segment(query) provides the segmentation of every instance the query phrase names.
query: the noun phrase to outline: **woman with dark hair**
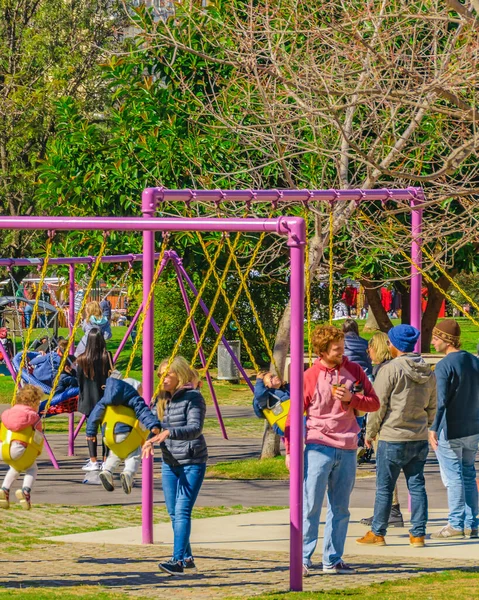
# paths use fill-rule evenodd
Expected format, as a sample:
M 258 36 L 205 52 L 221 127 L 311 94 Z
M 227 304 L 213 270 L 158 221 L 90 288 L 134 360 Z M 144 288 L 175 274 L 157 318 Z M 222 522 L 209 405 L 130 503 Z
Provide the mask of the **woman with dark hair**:
M 77 359 L 77 374 L 80 392 L 79 396 L 78 411 L 88 417 L 96 405 L 103 396 L 105 384 L 112 367 L 112 359 L 111 354 L 107 351 L 103 333 L 99 328 L 94 328 L 89 331 L 86 341 L 85 350 Z M 87 438 L 90 459 L 82 470 L 89 471 L 96 471 L 101 469 L 97 459 L 97 441 L 96 436 Z

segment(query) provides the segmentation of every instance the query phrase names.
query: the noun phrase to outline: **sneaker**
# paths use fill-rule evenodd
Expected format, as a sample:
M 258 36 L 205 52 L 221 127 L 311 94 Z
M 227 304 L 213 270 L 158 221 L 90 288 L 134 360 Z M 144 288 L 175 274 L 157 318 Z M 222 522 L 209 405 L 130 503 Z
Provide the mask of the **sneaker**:
M 185 560 L 183 564 L 185 570 L 192 571 L 197 571 L 197 570 L 193 557 L 186 559 Z
M 479 530 L 476 528 L 468 529 L 470 528 L 465 528 L 464 531 L 465 537 L 471 539 L 477 539 L 479 536 Z
M 132 474 L 126 471 L 125 471 L 120 474 L 120 479 L 123 490 L 125 494 L 130 494 L 132 490 Z
M 0 508 L 3 509 L 9 509 L 10 505 L 9 500 L 9 490 L 8 490 L 4 488 L 0 489 Z
M 184 568 L 183 563 L 172 560 L 168 561 L 163 563 L 159 563 L 158 566 L 160 570 L 170 575 L 184 575 Z
M 368 531 L 363 537 L 356 540 L 356 543 L 362 545 L 366 545 L 385 546 L 386 544 L 384 536 L 374 534 L 373 531 Z
M 414 536 L 410 533 L 409 536 L 410 546 L 415 547 L 424 547 L 425 545 L 425 536 Z
M 430 537 L 433 539 L 441 539 L 460 538 L 464 538 L 464 530 L 457 530 L 448 524 L 437 532 L 433 533 Z
M 303 564 L 302 567 L 302 573 L 303 577 L 308 577 L 310 573 L 309 571 L 309 567 L 307 565 Z
M 93 463 L 90 459 L 82 468 L 82 470 L 87 471 L 96 471 L 101 469 L 101 466 L 99 462 L 98 461 L 94 462 Z
M 114 492 L 114 487 L 113 476 L 111 472 L 105 469 L 99 473 L 99 478 L 101 483 L 106 491 L 110 492 Z
M 323 565 L 323 572 L 325 573 L 342 575 L 343 574 L 355 574 L 356 570 L 348 565 L 342 561 L 333 566 L 327 566 Z
M 390 516 L 388 522 L 388 527 L 404 527 L 404 522 L 402 514 L 399 505 L 392 505 Z M 360 520 L 360 524 L 364 525 L 370 528 L 372 528 L 373 516 L 368 518 L 364 518 Z
M 22 509 L 26 510 L 30 510 L 31 508 L 31 497 L 29 492 L 24 488 L 22 489 L 18 489 L 15 494 L 16 497 L 19 502 Z

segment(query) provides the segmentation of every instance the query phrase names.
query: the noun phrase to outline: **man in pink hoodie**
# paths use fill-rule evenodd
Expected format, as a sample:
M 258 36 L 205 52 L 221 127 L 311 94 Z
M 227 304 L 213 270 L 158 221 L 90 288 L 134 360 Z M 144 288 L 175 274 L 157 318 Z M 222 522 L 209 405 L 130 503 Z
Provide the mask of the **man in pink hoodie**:
M 359 431 L 355 411 L 373 412 L 379 409 L 380 402 L 362 368 L 356 363 L 349 361 L 344 355 L 344 334 L 334 326 L 319 326 L 314 331 L 312 337 L 313 348 L 318 357 L 312 367 L 304 373 L 304 406 L 306 417 L 306 430 L 304 468 L 303 529 L 303 574 L 307 575 L 312 564 L 311 559 L 317 544 L 321 509 L 327 489 L 328 506 L 323 543 L 323 572 L 337 574 L 355 573 L 353 569 L 343 562 L 342 558 L 349 521 L 349 499 L 355 482 L 356 468 L 357 435 Z M 289 420 L 285 430 L 286 464 L 289 469 Z

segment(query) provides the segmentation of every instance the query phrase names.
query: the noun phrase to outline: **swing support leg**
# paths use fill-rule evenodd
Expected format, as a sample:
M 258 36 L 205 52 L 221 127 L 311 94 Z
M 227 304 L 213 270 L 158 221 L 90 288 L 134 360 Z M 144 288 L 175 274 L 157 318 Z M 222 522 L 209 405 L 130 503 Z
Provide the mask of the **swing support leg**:
M 138 309 L 129 326 L 128 327 L 126 332 L 113 358 L 113 364 L 115 364 L 125 345 L 132 331 L 136 325 L 139 318 L 143 310 L 143 302 Z
M 44 438 L 44 445 L 47 452 L 54 468 L 59 471 L 59 466 L 52 449 L 51 448 L 47 439 L 45 435 Z
M 9 356 L 6 350 L 3 345 L 3 344 L 0 343 L 0 353 L 14 381 L 15 381 L 17 375 Z
M 211 395 L 215 408 L 216 413 L 220 426 L 222 432 L 223 438 L 227 440 L 228 438 L 223 419 L 218 402 L 209 370 L 205 374 Z M 173 259 L 173 264 L 176 272 L 179 285 L 187 313 L 190 314 L 191 308 L 182 277 L 177 262 Z M 191 327 L 196 344 L 198 344 L 200 338 L 194 318 L 191 318 Z M 206 360 L 203 349 L 199 347 L 199 355 L 202 366 L 206 367 Z
M 76 439 L 82 427 L 85 422 L 87 417 L 84 415 L 83 414 L 74 432 L 74 436 L 73 434 L 74 439 Z
M 72 412 L 73 413 L 69 413 L 68 417 L 69 421 L 68 426 L 68 456 L 74 456 L 74 443 L 75 439 L 74 432 L 74 424 L 75 426 L 74 417 L 74 413 Z

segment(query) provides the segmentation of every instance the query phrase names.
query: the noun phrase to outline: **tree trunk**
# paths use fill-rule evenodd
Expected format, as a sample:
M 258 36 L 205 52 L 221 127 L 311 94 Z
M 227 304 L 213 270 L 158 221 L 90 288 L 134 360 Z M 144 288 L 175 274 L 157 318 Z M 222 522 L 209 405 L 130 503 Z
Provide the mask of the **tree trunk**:
M 280 436 L 275 433 L 272 429 L 268 422 L 265 420 L 263 436 L 262 447 L 260 459 L 273 458 L 280 455 Z
M 442 293 L 429 283 L 427 284 L 428 292 L 428 300 L 425 312 L 424 312 L 421 323 L 421 352 L 425 353 L 429 353 L 430 351 L 432 336 L 432 331 L 437 321 L 438 317 L 444 297 Z M 443 291 L 447 291 L 451 284 L 443 274 L 435 281 Z M 448 272 L 452 278 L 457 273 L 457 269 L 454 269 Z
M 370 313 L 373 312 L 379 330 L 386 332 L 393 327 L 393 325 L 386 311 L 382 305 L 378 289 L 370 282 L 361 279 L 361 284 L 363 285 L 370 309 Z M 364 331 L 373 331 L 376 329 L 371 329 L 368 321 L 363 328 Z
M 406 287 L 403 283 L 398 281 L 399 282 L 395 282 L 395 287 L 397 291 L 401 294 L 401 324 L 410 324 L 410 291 L 409 287 Z

